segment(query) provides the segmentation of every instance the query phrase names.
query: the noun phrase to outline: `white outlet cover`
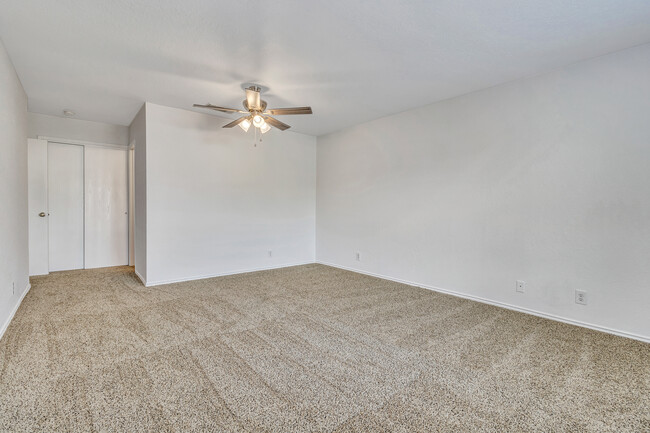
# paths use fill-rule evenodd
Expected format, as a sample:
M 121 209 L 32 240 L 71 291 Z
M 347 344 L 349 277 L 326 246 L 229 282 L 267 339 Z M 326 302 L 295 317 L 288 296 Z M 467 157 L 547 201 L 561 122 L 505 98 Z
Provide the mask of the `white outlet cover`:
M 525 282 L 520 280 L 517 280 L 516 283 L 516 291 L 520 293 L 524 293 L 525 291 Z
M 575 302 L 576 304 L 587 305 L 588 300 L 586 291 L 579 290 L 575 290 Z

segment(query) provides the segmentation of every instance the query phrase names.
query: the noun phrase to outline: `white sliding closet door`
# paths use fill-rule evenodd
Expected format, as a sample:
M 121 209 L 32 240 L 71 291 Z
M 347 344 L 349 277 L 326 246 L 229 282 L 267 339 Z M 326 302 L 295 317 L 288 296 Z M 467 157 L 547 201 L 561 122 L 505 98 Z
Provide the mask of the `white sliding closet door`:
M 123 265 L 128 265 L 128 221 L 127 150 L 104 147 L 85 146 L 85 268 L 92 268 Z
M 54 271 L 84 268 L 84 146 L 54 143 L 48 143 L 47 160 L 49 223 L 49 270 Z

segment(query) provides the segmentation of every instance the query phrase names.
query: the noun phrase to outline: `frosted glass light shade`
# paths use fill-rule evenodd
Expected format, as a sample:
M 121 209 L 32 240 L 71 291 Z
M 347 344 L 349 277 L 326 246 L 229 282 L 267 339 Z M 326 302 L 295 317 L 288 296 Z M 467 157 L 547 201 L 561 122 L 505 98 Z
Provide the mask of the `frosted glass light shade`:
M 251 125 L 251 124 L 250 120 L 246 119 L 240 123 L 239 124 L 240 128 L 241 128 L 246 132 L 247 132 Z
M 260 128 L 261 133 L 263 134 L 269 131 L 271 128 L 265 121 Z
M 255 115 L 253 118 L 253 125 L 258 128 L 262 126 L 263 123 L 265 123 L 263 118 L 259 115 Z

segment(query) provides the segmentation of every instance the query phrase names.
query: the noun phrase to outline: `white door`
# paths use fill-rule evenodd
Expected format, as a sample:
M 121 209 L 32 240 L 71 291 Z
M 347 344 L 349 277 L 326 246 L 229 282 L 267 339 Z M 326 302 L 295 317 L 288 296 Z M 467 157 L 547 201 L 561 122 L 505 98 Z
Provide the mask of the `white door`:
M 128 193 L 127 150 L 104 147 L 86 146 L 85 153 L 85 268 L 92 268 L 123 265 L 127 265 L 129 249 L 128 240 Z
M 28 139 L 28 214 L 29 236 L 29 275 L 41 275 L 48 274 L 49 270 L 48 256 L 49 252 L 48 245 L 48 233 L 47 176 L 48 156 L 47 149 L 48 145 L 46 140 Z
M 84 146 L 54 143 L 50 142 L 48 146 L 48 186 L 49 226 L 49 271 L 80 269 L 84 268 Z

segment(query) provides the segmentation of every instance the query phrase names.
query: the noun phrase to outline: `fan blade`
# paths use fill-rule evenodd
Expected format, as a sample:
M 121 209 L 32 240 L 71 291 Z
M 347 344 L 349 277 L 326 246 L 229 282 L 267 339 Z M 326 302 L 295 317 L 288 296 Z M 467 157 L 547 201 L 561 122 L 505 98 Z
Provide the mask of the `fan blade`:
M 309 114 L 313 114 L 311 107 L 293 107 L 289 108 L 280 108 L 270 109 L 266 112 L 269 114 L 276 115 L 288 115 Z
M 223 126 L 223 128 L 231 128 L 238 125 L 242 122 L 250 117 L 251 116 L 243 116 Z
M 260 93 L 258 88 L 253 86 L 245 89 L 246 93 L 246 97 L 248 108 L 252 110 L 261 110 Z
M 279 129 L 283 131 L 290 128 L 290 126 L 272 117 L 268 116 L 263 116 L 264 120 L 270 125 Z
M 202 105 L 200 104 L 193 104 L 194 107 L 204 108 L 211 109 L 217 111 L 229 113 L 248 113 L 246 112 L 241 110 L 223 107 L 215 106 L 211 104 Z

